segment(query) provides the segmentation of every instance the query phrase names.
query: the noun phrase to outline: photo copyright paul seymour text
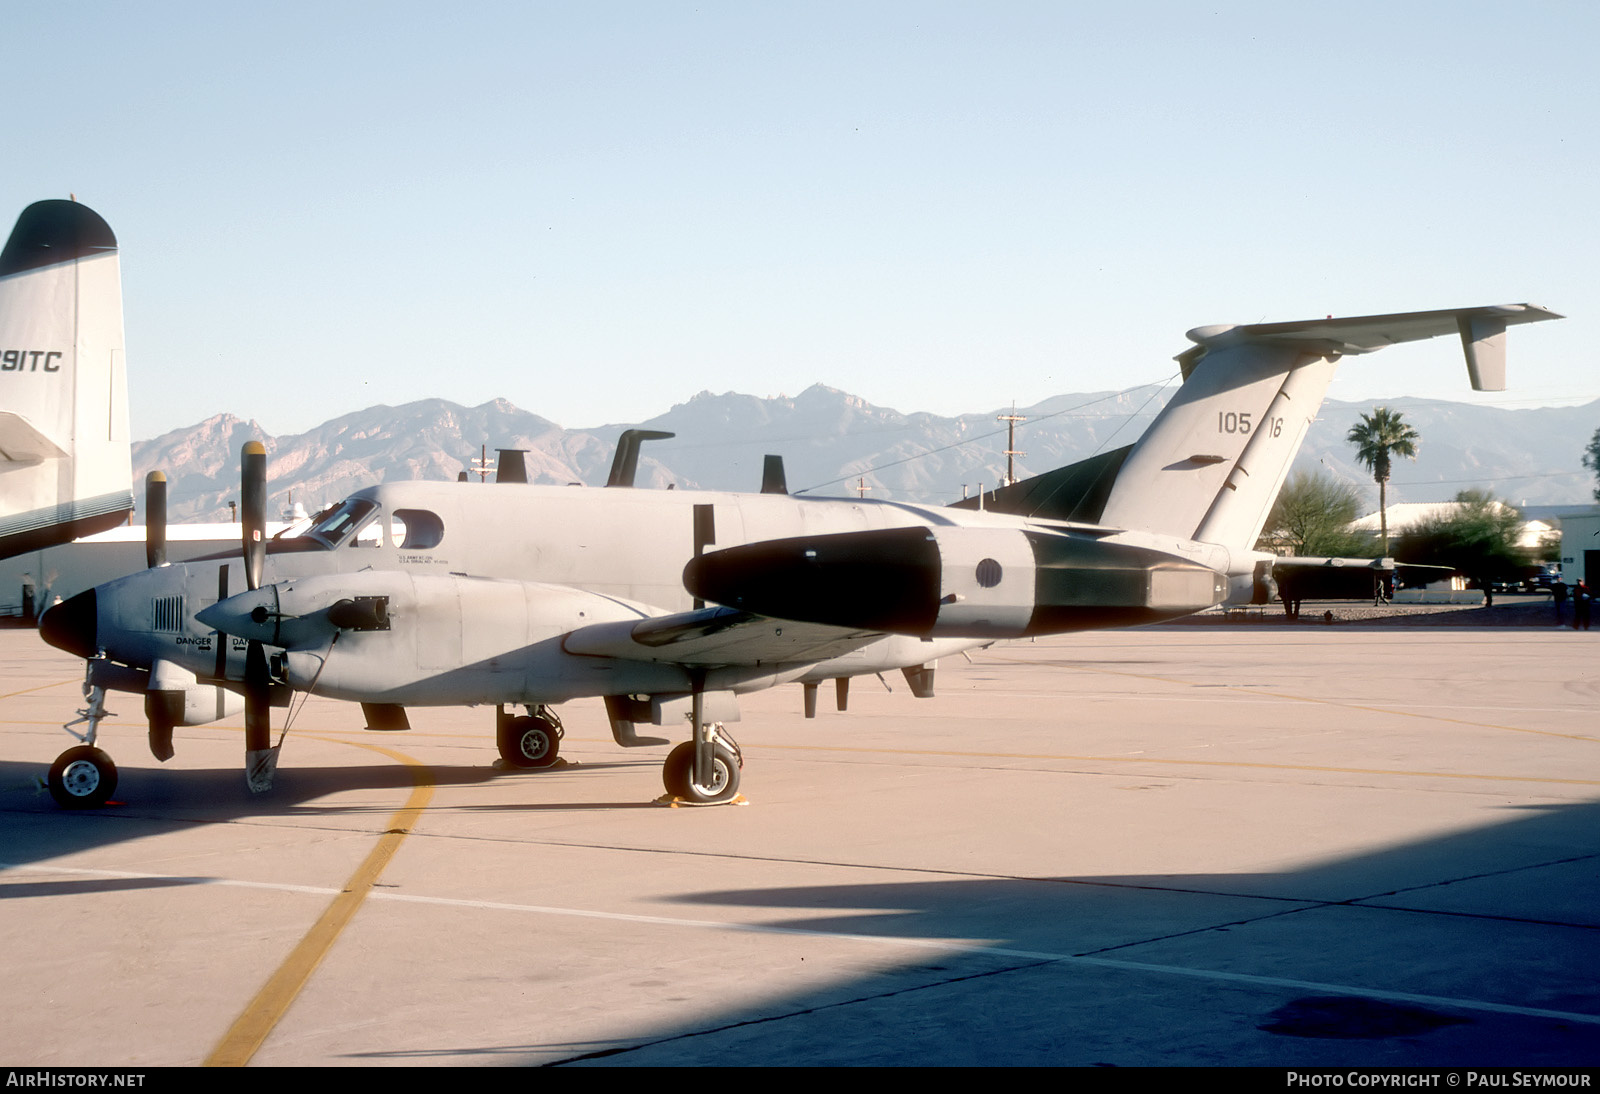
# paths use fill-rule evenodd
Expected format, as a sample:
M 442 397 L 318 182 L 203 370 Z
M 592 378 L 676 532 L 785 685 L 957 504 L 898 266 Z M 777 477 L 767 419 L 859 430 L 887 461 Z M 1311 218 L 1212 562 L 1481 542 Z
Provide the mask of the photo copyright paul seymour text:
M 1546 1088 L 1555 1087 L 1590 1088 L 1592 1075 L 1585 1073 L 1521 1071 L 1481 1072 L 1466 1069 L 1435 1072 L 1371 1072 L 1355 1071 L 1336 1073 L 1289 1071 L 1286 1076 L 1286 1087 L 1411 1088 L 1452 1088 L 1473 1089 L 1496 1088 Z

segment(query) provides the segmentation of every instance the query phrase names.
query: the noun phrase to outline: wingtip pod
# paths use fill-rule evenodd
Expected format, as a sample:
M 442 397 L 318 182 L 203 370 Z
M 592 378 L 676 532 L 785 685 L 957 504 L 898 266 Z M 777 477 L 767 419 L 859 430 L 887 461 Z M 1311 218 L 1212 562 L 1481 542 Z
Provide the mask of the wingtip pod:
M 1241 329 L 1238 324 L 1211 324 L 1194 328 L 1186 332 L 1186 337 L 1198 345 L 1208 345 L 1219 341 L 1230 332 Z
M 90 208 L 74 201 L 47 200 L 31 204 L 21 213 L 0 256 L 0 277 L 91 256 L 112 253 L 117 250 L 117 241 L 107 222 Z

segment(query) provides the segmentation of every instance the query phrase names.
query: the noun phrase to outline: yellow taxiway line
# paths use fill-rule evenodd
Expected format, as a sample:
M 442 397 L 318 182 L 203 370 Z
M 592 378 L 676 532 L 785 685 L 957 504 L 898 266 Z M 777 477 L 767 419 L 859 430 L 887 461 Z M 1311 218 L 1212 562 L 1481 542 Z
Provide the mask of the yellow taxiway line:
M 405 804 L 391 815 L 388 828 L 309 931 L 241 1013 L 204 1062 L 204 1066 L 245 1066 L 259 1049 L 354 916 L 432 798 L 435 789 L 431 771 L 413 757 L 379 746 L 345 741 L 398 760 L 412 769 L 414 786 Z

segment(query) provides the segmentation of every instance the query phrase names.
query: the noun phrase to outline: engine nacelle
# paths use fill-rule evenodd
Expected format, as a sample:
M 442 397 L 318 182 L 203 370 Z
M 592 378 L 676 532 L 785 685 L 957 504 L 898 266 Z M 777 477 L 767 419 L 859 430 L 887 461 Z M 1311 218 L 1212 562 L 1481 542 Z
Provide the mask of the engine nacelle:
M 158 719 L 169 726 L 192 726 L 205 724 L 244 712 L 244 700 L 242 695 L 218 686 L 199 684 L 194 673 L 168 660 L 157 660 L 151 668 L 145 702 L 146 715 L 154 721 Z
M 637 622 L 658 613 L 645 606 L 564 586 L 450 575 L 415 574 L 404 571 L 364 571 L 281 582 L 229 598 L 203 610 L 196 618 L 223 633 L 285 651 L 274 659 L 284 680 L 298 690 L 354 701 L 411 705 L 456 705 L 486 702 L 557 701 L 578 695 L 607 693 L 595 678 L 616 668 L 603 660 L 574 657 L 561 649 L 561 636 L 575 629 L 613 621 Z M 674 667 L 643 664 L 615 684 L 617 693 L 688 690 L 685 675 Z
M 708 601 L 772 617 L 924 637 L 1013 638 L 1110 626 L 1150 623 L 1190 614 L 1221 602 L 1228 593 L 1224 575 L 1180 557 L 1087 534 L 1013 528 L 909 527 L 758 542 L 709 553 L 691 561 L 685 570 L 685 586 Z

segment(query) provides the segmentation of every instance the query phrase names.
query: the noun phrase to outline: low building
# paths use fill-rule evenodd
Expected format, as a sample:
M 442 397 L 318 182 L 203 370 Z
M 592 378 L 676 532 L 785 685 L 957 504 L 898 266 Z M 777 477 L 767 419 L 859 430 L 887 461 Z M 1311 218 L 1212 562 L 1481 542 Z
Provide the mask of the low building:
M 1561 542 L 1560 555 L 1563 579 L 1570 585 L 1582 580 L 1592 587 L 1600 580 L 1600 506 L 1591 506 L 1582 512 L 1563 515 L 1560 521 Z
M 0 560 L 0 616 L 24 616 L 26 601 L 31 600 L 36 612 L 72 595 L 146 567 L 145 527 L 124 525 L 81 540 Z M 180 562 L 228 550 L 241 550 L 241 526 L 235 522 L 204 524 L 172 524 L 167 527 L 167 555 L 169 562 Z M 267 536 L 271 537 L 291 527 L 289 523 L 268 523 Z

